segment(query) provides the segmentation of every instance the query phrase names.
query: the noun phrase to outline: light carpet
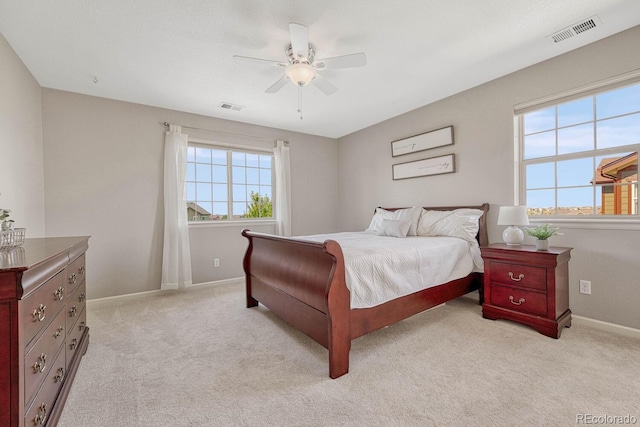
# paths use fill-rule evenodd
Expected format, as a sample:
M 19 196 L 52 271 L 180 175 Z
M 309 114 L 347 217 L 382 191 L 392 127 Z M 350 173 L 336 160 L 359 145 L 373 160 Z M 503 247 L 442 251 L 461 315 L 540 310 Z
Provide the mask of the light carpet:
M 91 338 L 87 354 L 82 361 L 59 424 L 63 427 L 124 426 L 455 426 L 575 425 L 581 416 L 632 416 L 640 421 L 640 340 L 611 334 L 579 325 L 566 329 L 559 340 L 548 338 L 525 326 L 506 321 L 492 321 L 481 318 L 481 308 L 470 298 L 462 298 L 352 341 L 349 374 L 332 381 L 328 376 L 328 351 L 262 307 L 246 309 L 243 284 L 228 284 L 89 303 L 87 307 Z

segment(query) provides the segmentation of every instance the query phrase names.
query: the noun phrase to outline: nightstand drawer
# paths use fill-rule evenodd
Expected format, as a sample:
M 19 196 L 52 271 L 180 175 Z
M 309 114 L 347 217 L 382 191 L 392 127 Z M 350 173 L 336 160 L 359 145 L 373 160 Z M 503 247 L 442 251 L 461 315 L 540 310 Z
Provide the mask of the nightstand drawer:
M 507 285 L 541 290 L 545 292 L 547 288 L 546 277 L 546 268 L 497 262 L 492 261 L 490 268 L 490 281 Z
M 520 312 L 541 316 L 547 316 L 547 296 L 545 294 L 496 285 L 492 285 L 491 289 L 490 304 Z

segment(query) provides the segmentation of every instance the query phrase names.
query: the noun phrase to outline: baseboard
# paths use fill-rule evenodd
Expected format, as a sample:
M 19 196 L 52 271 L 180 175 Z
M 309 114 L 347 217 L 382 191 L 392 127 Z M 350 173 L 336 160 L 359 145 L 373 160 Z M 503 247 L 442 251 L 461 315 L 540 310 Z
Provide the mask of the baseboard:
M 243 277 L 245 276 L 241 277 L 226 279 L 215 281 L 206 282 L 193 284 L 187 287 L 189 288 L 205 286 L 218 285 L 232 284 L 237 283 L 244 283 L 245 277 Z
M 134 298 L 145 297 L 155 293 L 166 292 L 159 289 L 158 290 L 154 290 L 107 297 L 91 299 L 86 300 L 88 305 L 115 300 L 132 299 Z M 184 289 L 192 289 L 198 287 L 216 286 L 237 283 L 241 283 L 245 280 L 244 277 L 235 278 L 192 284 Z M 178 290 L 169 290 L 173 292 Z
M 595 329 L 613 333 L 630 337 L 640 339 L 640 329 L 633 328 L 602 321 L 588 318 L 580 316 L 572 315 L 572 322 L 578 325 L 591 327 Z

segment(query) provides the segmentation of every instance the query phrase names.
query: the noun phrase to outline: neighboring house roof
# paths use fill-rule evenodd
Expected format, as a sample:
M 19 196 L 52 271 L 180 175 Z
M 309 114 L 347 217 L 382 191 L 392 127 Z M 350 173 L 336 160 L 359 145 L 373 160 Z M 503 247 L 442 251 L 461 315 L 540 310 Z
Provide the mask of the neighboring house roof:
M 210 215 L 212 214 L 200 206 L 196 203 L 192 202 L 187 202 L 187 208 L 193 209 L 197 214 L 204 215 Z
M 625 156 L 612 158 L 606 158 L 602 159 L 596 170 L 596 184 L 603 184 L 618 182 L 617 175 L 618 171 L 627 168 L 631 166 L 635 166 L 637 171 L 638 156 L 637 152 Z M 633 175 L 625 177 L 624 180 L 629 182 L 633 182 L 637 181 L 637 173 Z

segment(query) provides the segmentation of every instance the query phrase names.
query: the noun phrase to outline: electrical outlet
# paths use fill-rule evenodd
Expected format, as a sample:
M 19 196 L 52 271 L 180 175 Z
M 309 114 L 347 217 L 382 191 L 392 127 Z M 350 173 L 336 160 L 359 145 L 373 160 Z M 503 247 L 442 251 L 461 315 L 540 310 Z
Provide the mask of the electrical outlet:
M 591 293 L 591 281 L 585 280 L 580 280 L 580 288 L 579 290 L 581 294 L 586 294 L 590 295 Z
M 220 259 L 218 258 L 214 258 L 214 265 L 213 263 L 214 268 L 220 267 Z

